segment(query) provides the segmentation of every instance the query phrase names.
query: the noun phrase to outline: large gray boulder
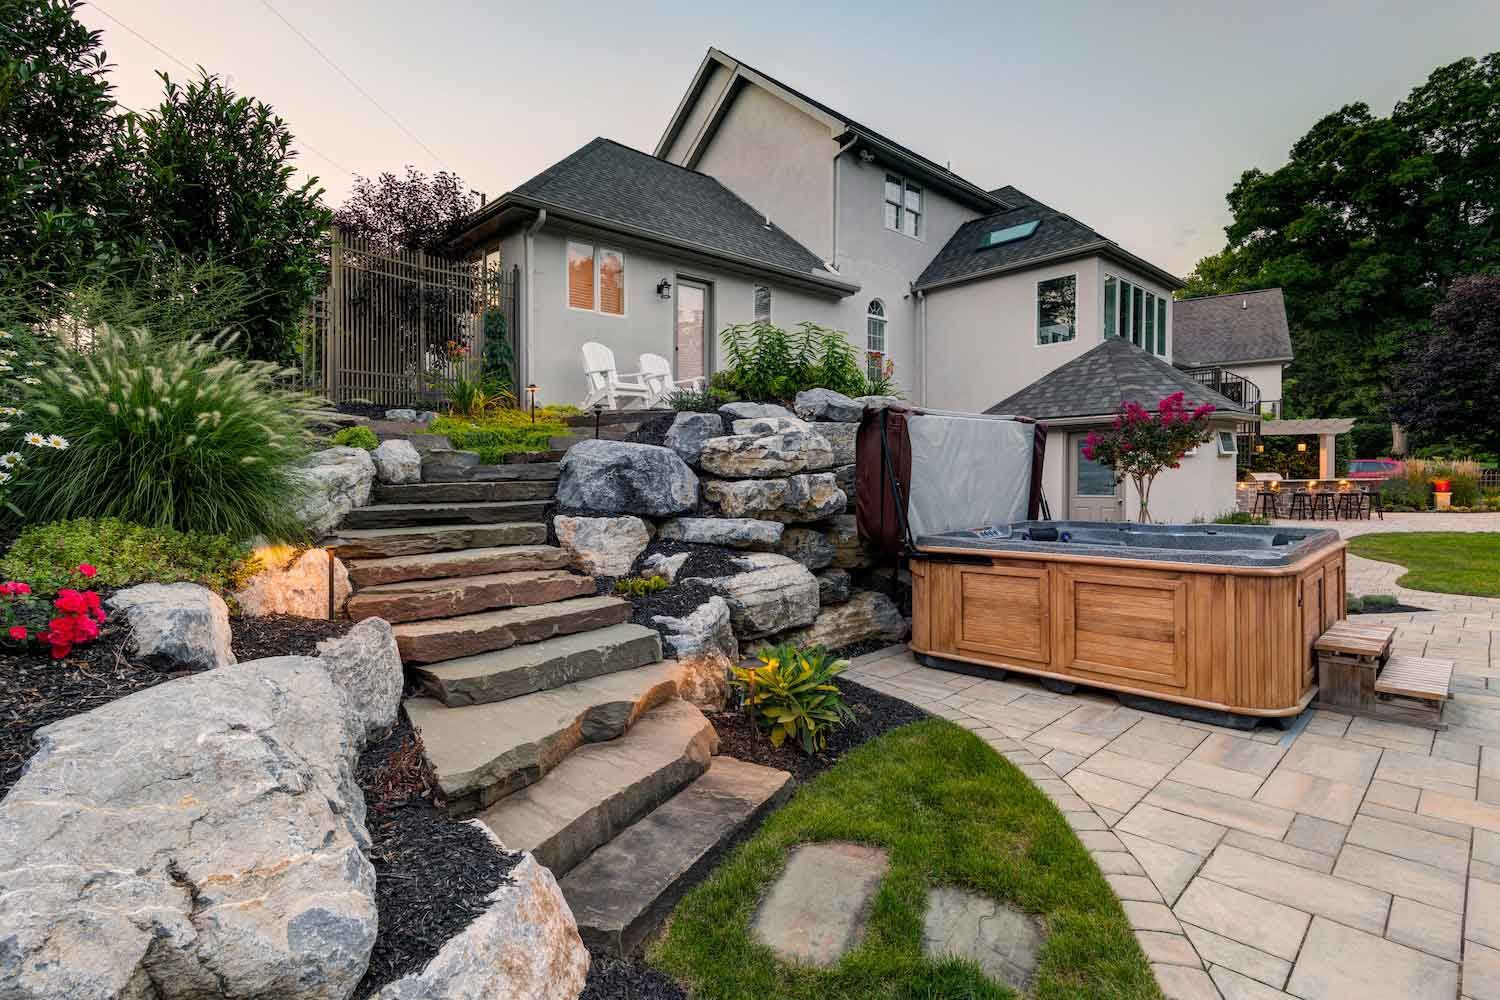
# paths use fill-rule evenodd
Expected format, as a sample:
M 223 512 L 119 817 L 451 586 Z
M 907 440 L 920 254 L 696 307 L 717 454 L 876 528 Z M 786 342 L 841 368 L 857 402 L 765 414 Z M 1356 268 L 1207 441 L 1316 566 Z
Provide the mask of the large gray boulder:
M 858 422 L 825 422 L 815 425 L 816 432 L 821 435 L 829 444 L 833 453 L 832 466 L 848 466 L 855 462 L 856 454 L 856 442 L 859 426 Z
M 708 439 L 724 435 L 724 420 L 717 414 L 713 413 L 679 412 L 665 436 L 665 446 L 671 448 L 689 465 L 696 466 L 704 444 Z
M 711 480 L 704 483 L 704 498 L 717 505 L 724 517 L 758 519 L 794 523 L 818 521 L 844 512 L 847 496 L 838 486 L 833 472 L 799 474 L 778 479 L 736 480 Z
M 745 418 L 758 418 L 767 417 L 794 418 L 794 414 L 786 408 L 777 404 L 745 402 L 735 402 L 720 407 L 718 412 L 725 420 L 732 421 Z
M 317 655 L 344 699 L 345 713 L 354 745 L 363 746 L 383 738 L 396 723 L 402 697 L 404 676 L 400 655 L 391 625 L 382 618 L 365 618 L 343 636 L 321 641 L 316 646 Z
M 569 449 L 561 464 L 557 495 L 558 501 L 563 507 L 591 513 L 612 514 L 634 514 L 655 517 L 667 517 L 695 510 L 698 502 L 698 478 L 673 449 L 659 446 L 597 439 L 581 441 Z
M 852 594 L 852 578 L 848 570 L 829 568 L 816 573 L 819 585 L 819 601 L 822 608 L 848 601 Z
M 798 392 L 794 402 L 794 408 L 796 415 L 804 420 L 838 422 L 858 422 L 864 411 L 864 406 L 849 397 L 835 391 L 823 388 L 818 388 Z
M 658 529 L 659 539 L 742 549 L 773 550 L 783 534 L 785 526 L 781 522 L 744 518 L 718 518 L 684 517 L 663 522 Z
M 759 478 L 795 474 L 803 471 L 827 468 L 833 464 L 834 452 L 826 439 L 809 429 L 789 429 L 764 435 L 746 434 L 711 438 L 704 442 L 698 462 L 705 472 L 729 478 Z
M 812 425 L 805 421 L 792 417 L 757 417 L 737 419 L 731 422 L 731 432 L 736 435 L 762 435 L 779 433 L 790 430 L 805 431 L 812 429 Z
M 295 473 L 300 488 L 296 496 L 296 514 L 313 539 L 328 535 L 353 508 L 368 504 L 376 475 L 376 467 L 370 453 L 360 448 L 334 447 L 312 454 Z
M 878 412 L 896 407 L 901 407 L 907 405 L 900 397 L 888 395 L 867 395 L 854 398 L 854 402 L 859 403 L 865 412 Z
M 557 516 L 553 521 L 559 544 L 570 556 L 573 567 L 583 573 L 594 576 L 622 577 L 628 575 L 634 563 L 650 542 L 650 530 L 641 518 L 633 516 L 600 517 Z
M 827 528 L 827 539 L 833 550 L 832 566 L 843 569 L 862 569 L 874 566 L 876 562 L 874 555 L 864 547 L 858 532 L 856 515 L 844 514 L 832 518 Z
M 720 652 L 731 661 L 737 662 L 740 656 L 738 643 L 733 630 L 730 606 L 722 596 L 714 596 L 689 615 L 679 618 L 667 616 L 654 616 L 652 621 L 666 630 L 663 641 L 671 655 L 678 658 L 707 653 Z
M 857 593 L 846 603 L 822 609 L 809 627 L 792 632 L 782 638 L 803 647 L 817 645 L 832 649 L 872 639 L 882 639 L 893 643 L 905 638 L 909 631 L 909 624 L 887 595 L 869 591 Z
M 163 671 L 208 669 L 235 664 L 236 658 L 231 647 L 231 632 L 226 604 L 217 594 L 199 585 L 185 582 L 170 584 L 149 583 L 126 588 L 107 599 L 105 603 L 110 610 L 125 613 L 130 630 L 127 648 L 133 657 Z
M 421 481 L 422 469 L 422 459 L 416 447 L 406 439 L 392 438 L 381 443 L 371 454 L 379 482 L 393 485 L 417 483 Z
M 756 638 L 813 623 L 818 613 L 818 582 L 807 568 L 789 558 L 773 553 L 752 553 L 735 560 L 743 572 L 723 577 L 698 579 L 725 599 L 729 606 L 734 633 L 741 639 Z
M 37 731 L 37 752 L 0 808 L 0 994 L 9 999 L 194 1000 L 231 995 L 249 1000 L 346 1000 L 366 970 L 377 927 L 374 869 L 364 855 L 363 799 L 352 775 L 355 747 L 341 718 L 343 701 L 323 663 L 311 657 L 275 657 L 193 675 L 147 689 Z
M 834 556 L 834 551 L 823 532 L 813 528 L 799 527 L 791 527 L 786 529 L 776 551 L 800 563 L 809 569 L 815 571 L 830 566 Z
M 487 900 L 488 908 L 462 931 L 447 941 L 421 972 L 408 975 L 380 989 L 373 1000 L 501 1000 L 549 1000 L 575 997 L 583 991 L 590 960 L 570 909 L 552 873 L 527 852 Z
M 436 419 L 437 414 L 433 411 L 420 411 L 410 408 L 386 409 L 385 419 L 389 421 L 421 423 L 425 425 Z

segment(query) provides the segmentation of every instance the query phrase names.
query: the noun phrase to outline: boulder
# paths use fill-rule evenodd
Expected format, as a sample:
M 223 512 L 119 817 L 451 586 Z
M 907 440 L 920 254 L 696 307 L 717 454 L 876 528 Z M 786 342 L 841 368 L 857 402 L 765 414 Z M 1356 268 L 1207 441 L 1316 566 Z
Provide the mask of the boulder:
M 732 433 L 738 435 L 750 434 L 762 436 L 790 430 L 805 431 L 812 429 L 812 425 L 805 421 L 792 417 L 757 417 L 736 419 L 731 424 Z
M 341 716 L 343 702 L 323 664 L 311 657 L 274 657 L 172 680 L 46 727 L 36 732 L 37 751 L 0 809 L 0 990 L 7 998 L 110 998 L 193 1000 L 231 995 L 252 1000 L 345 1000 L 366 970 L 377 927 L 374 870 L 365 856 L 364 803 L 353 777 L 355 750 Z
M 798 392 L 794 402 L 794 409 L 797 416 L 805 420 L 839 422 L 857 422 L 862 416 L 864 409 L 863 405 L 840 393 L 824 388 L 818 388 Z
M 856 441 L 859 424 L 855 422 L 825 422 L 815 425 L 816 432 L 824 437 L 832 449 L 833 459 L 832 464 L 839 467 L 851 465 L 855 462 L 856 452 Z
M 203 670 L 235 664 L 237 660 L 231 648 L 231 634 L 226 603 L 218 595 L 199 585 L 185 582 L 170 584 L 144 583 L 118 592 L 104 602 L 111 610 L 125 614 L 131 630 L 127 649 L 132 656 L 162 671 Z
M 371 454 L 379 482 L 392 485 L 417 483 L 421 481 L 422 459 L 416 447 L 405 439 L 393 438 L 382 442 Z
M 733 575 L 698 580 L 725 598 L 728 603 L 734 632 L 741 639 L 755 638 L 813 623 L 818 613 L 818 583 L 806 567 L 784 556 L 772 553 L 753 553 L 735 560 L 744 570 Z
M 678 694 L 698 707 L 709 710 L 722 710 L 728 700 L 730 668 L 739 662 L 740 653 L 732 622 L 731 608 L 723 597 L 715 596 L 683 619 L 656 615 L 652 621 L 665 630 L 664 644 L 679 663 Z
M 793 523 L 818 521 L 840 513 L 846 508 L 846 495 L 837 485 L 833 472 L 794 475 L 779 479 L 739 480 L 711 480 L 704 483 L 704 496 L 717 506 L 724 516 L 734 518 L 744 517 Z
M 590 961 L 570 909 L 551 872 L 527 852 L 487 900 L 488 908 L 462 931 L 447 941 L 420 973 L 410 974 L 389 984 L 374 995 L 374 1000 L 487 1000 L 547 1000 L 576 997 L 583 990 Z
M 857 519 L 854 515 L 844 514 L 831 519 L 827 529 L 827 539 L 834 551 L 832 566 L 843 569 L 859 569 L 868 568 L 875 565 L 876 559 L 864 546 L 859 537 L 857 526 Z
M 376 474 L 375 465 L 370 453 L 362 449 L 349 447 L 334 447 L 312 454 L 295 473 L 302 486 L 296 498 L 296 514 L 313 539 L 328 535 L 353 508 L 366 505 L 369 501 Z
M 906 406 L 905 401 L 896 396 L 882 395 L 868 395 L 854 398 L 854 402 L 859 403 L 866 412 L 877 412 L 896 407 Z
M 816 529 L 801 527 L 791 527 L 786 529 L 776 551 L 800 563 L 810 570 L 818 570 L 830 566 L 834 556 L 834 550 L 822 532 Z
M 353 591 L 348 571 L 342 560 L 332 556 L 328 549 L 316 548 L 299 550 L 287 545 L 267 545 L 256 548 L 255 553 L 262 567 L 234 597 L 240 613 L 250 618 L 282 613 L 304 618 L 325 620 L 329 618 L 329 559 L 333 560 L 333 608 L 336 617 Z
M 776 404 L 745 402 L 735 402 L 720 407 L 718 412 L 726 420 L 730 421 L 746 418 L 776 417 L 787 418 L 794 418 L 794 414 L 784 407 Z
M 635 562 L 650 542 L 650 531 L 642 519 L 634 516 L 598 517 L 558 516 L 553 519 L 559 545 L 570 555 L 573 568 L 588 575 L 619 577 L 627 576 Z
M 409 408 L 398 408 L 385 410 L 385 419 L 389 421 L 410 422 L 424 424 L 431 423 L 438 415 L 433 411 L 420 411 Z
M 355 746 L 360 746 L 377 741 L 385 736 L 396 722 L 402 696 L 404 679 L 402 662 L 391 625 L 381 618 L 365 618 L 343 636 L 324 640 L 317 644 L 317 655 L 344 699 L 345 714 Z
M 674 518 L 659 525 L 658 534 L 659 539 L 743 549 L 770 550 L 779 542 L 785 527 L 780 522 L 743 518 L 692 518 Z
M 705 441 L 724 434 L 724 420 L 716 413 L 679 412 L 665 436 L 665 446 L 671 448 L 689 465 L 696 466 Z
M 792 430 L 764 435 L 734 435 L 711 438 L 704 442 L 698 462 L 704 471 L 729 478 L 758 478 L 788 475 L 808 470 L 827 468 L 833 464 L 833 452 L 829 444 L 821 435 L 810 430 Z
M 698 502 L 698 478 L 673 449 L 667 447 L 591 438 L 580 442 L 569 449 L 561 464 L 557 493 L 558 502 L 565 508 L 600 514 L 633 514 L 657 517 L 667 517 L 695 510 Z
M 872 639 L 881 639 L 896 643 L 907 636 L 910 625 L 888 596 L 864 590 L 855 595 L 846 603 L 822 609 L 811 626 L 781 637 L 802 647 L 818 645 L 833 649 Z
M 646 556 L 642 563 L 642 572 L 648 575 L 657 575 L 663 577 L 670 583 L 675 583 L 679 573 L 691 554 L 683 552 L 671 555 L 656 553 Z
M 818 580 L 820 608 L 847 602 L 852 594 L 852 579 L 847 570 L 830 568 L 815 574 Z
M 462 482 L 471 479 L 479 465 L 480 455 L 476 452 L 444 447 L 425 448 L 421 453 L 423 462 L 421 480 L 429 482 Z

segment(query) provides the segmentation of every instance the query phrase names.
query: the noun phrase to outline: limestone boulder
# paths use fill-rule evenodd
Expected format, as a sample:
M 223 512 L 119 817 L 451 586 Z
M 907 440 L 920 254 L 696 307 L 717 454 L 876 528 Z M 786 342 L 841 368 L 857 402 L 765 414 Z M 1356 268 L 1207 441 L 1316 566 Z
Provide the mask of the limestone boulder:
M 736 560 L 742 571 L 732 575 L 700 580 L 725 599 L 729 606 L 733 630 L 740 639 L 756 638 L 811 624 L 818 615 L 818 583 L 807 568 L 793 560 L 775 553 L 752 553 Z
M 905 401 L 896 396 L 882 395 L 868 395 L 866 396 L 855 397 L 854 401 L 862 406 L 863 410 L 867 412 L 878 412 L 895 407 L 899 407 L 907 405 Z
M 376 474 L 376 468 L 370 452 L 353 447 L 334 447 L 312 454 L 295 473 L 299 487 L 295 497 L 296 513 L 312 538 L 316 539 L 328 535 L 353 508 L 368 505 Z
M 668 517 L 694 510 L 698 503 L 698 478 L 674 450 L 666 447 L 618 441 L 593 439 L 580 442 L 569 449 L 561 464 L 557 493 L 558 502 L 565 508 L 597 514 L 631 514 L 654 517 Z
M 697 466 L 704 443 L 710 439 L 724 435 L 724 420 L 720 415 L 713 413 L 682 412 L 677 414 L 665 436 L 664 445 L 672 449 L 689 465 Z
M 833 472 L 799 474 L 780 479 L 711 480 L 704 483 L 704 498 L 716 505 L 725 517 L 769 520 L 791 523 L 818 521 L 844 512 L 847 501 L 846 493 L 838 487 Z
M 833 453 L 832 466 L 850 466 L 855 462 L 856 452 L 856 441 L 859 424 L 855 422 L 824 422 L 815 425 L 815 429 L 829 444 Z
M 38 730 L 36 752 L 0 809 L 0 993 L 9 998 L 129 998 L 133 1000 L 195 1000 L 232 995 L 250 1000 L 346 1000 L 366 970 L 377 927 L 374 871 L 365 856 L 364 803 L 353 777 L 355 747 L 341 718 L 343 702 L 325 665 L 310 657 L 276 657 L 188 676 L 147 689 Z
M 864 590 L 850 598 L 846 603 L 822 609 L 809 627 L 792 632 L 782 638 L 802 646 L 820 645 L 832 649 L 877 638 L 895 643 L 908 636 L 910 625 L 888 596 Z
M 830 566 L 834 556 L 834 551 L 823 532 L 814 528 L 798 527 L 788 527 L 775 551 L 800 563 L 807 568 L 814 571 Z
M 508 874 L 504 882 L 488 897 L 486 910 L 457 935 L 449 939 L 420 973 L 410 974 L 380 989 L 373 1000 L 489 1000 L 547 1000 L 576 997 L 584 988 L 590 960 L 571 911 L 551 871 L 527 853 Z
M 163 671 L 212 669 L 237 663 L 231 647 L 231 632 L 226 603 L 217 594 L 199 585 L 185 582 L 170 584 L 147 583 L 123 589 L 106 600 L 107 607 L 126 616 L 130 630 L 127 648 L 131 656 Z
M 634 563 L 650 542 L 650 532 L 645 521 L 636 516 L 602 517 L 557 516 L 553 521 L 559 544 L 570 555 L 573 567 L 580 572 L 595 576 L 623 577 L 629 574 Z
M 654 553 L 645 557 L 642 561 L 642 572 L 647 575 L 656 575 L 665 578 L 668 583 L 675 583 L 678 575 L 691 554 L 685 552 L 670 555 L 663 553 Z
M 732 661 L 738 662 L 740 654 L 737 638 L 733 629 L 730 606 L 722 596 L 714 596 L 689 615 L 679 618 L 667 616 L 654 616 L 652 621 L 664 630 L 664 644 L 671 655 L 680 659 L 697 654 L 719 652 Z
M 344 699 L 344 712 L 354 744 L 361 747 L 384 737 L 396 723 L 402 697 L 404 677 L 401 658 L 391 624 L 380 618 L 365 618 L 343 636 L 324 640 L 316 644 L 317 655 Z
M 858 422 L 864 411 L 864 406 L 847 396 L 829 389 L 817 388 L 798 392 L 794 402 L 794 409 L 797 416 L 805 420 L 836 422 Z
M 437 414 L 433 411 L 420 411 L 410 408 L 397 408 L 385 410 L 385 419 L 390 421 L 409 422 L 427 424 L 436 419 Z
M 416 447 L 410 442 L 404 439 L 393 438 L 382 442 L 371 454 L 379 483 L 392 485 L 417 483 L 421 481 L 422 467 L 422 458 Z
M 240 614 L 251 617 L 281 614 L 324 620 L 329 619 L 329 563 L 332 559 L 333 610 L 337 617 L 352 592 L 349 572 L 342 561 L 323 548 L 299 549 L 284 545 L 259 546 L 254 552 L 262 567 L 234 596 Z
M 805 421 L 792 417 L 758 417 L 737 419 L 731 422 L 731 433 L 738 435 L 756 435 L 761 436 L 789 431 L 806 431 L 811 429 L 812 425 Z
M 794 414 L 786 408 L 777 404 L 745 402 L 735 402 L 719 407 L 719 413 L 725 420 L 732 421 L 745 418 L 795 418 Z
M 844 514 L 831 519 L 825 536 L 832 547 L 834 553 L 831 565 L 841 569 L 864 569 L 875 565 L 876 559 L 864 546 L 860 539 L 857 526 L 857 519 L 854 515 Z
M 738 549 L 771 550 L 777 545 L 786 527 L 781 522 L 743 518 L 688 518 L 684 517 L 663 522 L 658 529 L 658 537 L 664 540 L 673 540 L 696 544 L 706 544 Z
M 833 452 L 829 444 L 821 435 L 810 430 L 789 429 L 781 432 L 757 436 L 752 434 L 723 436 L 709 439 L 704 443 L 699 459 L 700 466 L 705 472 L 729 478 L 753 478 L 790 475 L 804 471 L 827 468 L 833 464 Z
M 820 607 L 826 607 L 847 602 L 852 595 L 852 578 L 847 570 L 830 568 L 817 573 Z

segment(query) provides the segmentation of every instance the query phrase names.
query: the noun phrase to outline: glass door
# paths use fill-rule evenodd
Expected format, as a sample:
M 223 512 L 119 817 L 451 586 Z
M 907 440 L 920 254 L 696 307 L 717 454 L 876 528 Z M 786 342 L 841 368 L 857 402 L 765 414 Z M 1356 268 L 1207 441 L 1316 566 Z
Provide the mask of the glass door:
M 709 329 L 712 322 L 711 307 L 711 287 L 707 284 L 679 277 L 676 283 L 674 349 L 675 378 L 679 380 L 706 376 L 708 364 Z

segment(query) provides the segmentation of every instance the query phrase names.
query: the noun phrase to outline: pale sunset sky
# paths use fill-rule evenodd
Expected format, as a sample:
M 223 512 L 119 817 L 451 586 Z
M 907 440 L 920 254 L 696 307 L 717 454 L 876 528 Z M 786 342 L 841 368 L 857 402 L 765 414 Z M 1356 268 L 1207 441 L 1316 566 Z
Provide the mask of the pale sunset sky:
M 103 32 L 120 103 L 139 109 L 159 100 L 158 68 L 188 76 L 176 60 L 220 74 L 237 90 L 272 104 L 297 134 L 302 167 L 321 178 L 331 207 L 343 201 L 355 174 L 450 169 L 492 199 L 600 135 L 650 152 L 710 44 L 917 150 L 986 189 L 1010 183 L 1085 222 L 1162 267 L 1186 275 L 1201 256 L 1221 249 L 1228 216 L 1224 196 L 1245 168 L 1279 166 L 1291 144 L 1325 113 L 1361 100 L 1383 115 L 1438 65 L 1500 48 L 1500 4 L 1493 0 L 1190 3 L 1133 5 L 1114 2 L 929 4 L 784 2 L 552 4 L 434 0 L 108 0 L 81 8 L 80 19 Z M 277 17 L 279 13 L 339 66 L 334 69 Z M 398 121 L 399 126 L 340 74 L 339 68 Z

